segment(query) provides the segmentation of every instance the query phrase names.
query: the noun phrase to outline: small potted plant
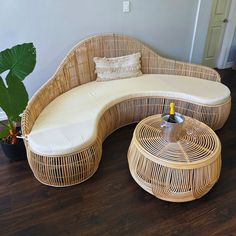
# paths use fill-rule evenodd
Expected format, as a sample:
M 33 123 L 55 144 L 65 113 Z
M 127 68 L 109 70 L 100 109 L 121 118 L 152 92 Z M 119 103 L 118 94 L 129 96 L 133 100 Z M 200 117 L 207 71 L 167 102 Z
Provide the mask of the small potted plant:
M 5 50 L 0 52 L 0 107 L 5 113 L 7 117 L 7 122 L 0 121 L 2 128 L 0 132 L 0 141 L 3 151 L 8 158 L 12 160 L 16 160 L 26 158 L 25 149 L 23 141 L 20 137 L 21 133 L 20 128 L 17 124 L 19 124 L 21 119 L 20 115 L 21 115 L 25 108 L 28 102 L 28 94 L 24 85 L 22 81 L 33 71 L 36 63 L 36 51 L 33 43 L 24 43 Z

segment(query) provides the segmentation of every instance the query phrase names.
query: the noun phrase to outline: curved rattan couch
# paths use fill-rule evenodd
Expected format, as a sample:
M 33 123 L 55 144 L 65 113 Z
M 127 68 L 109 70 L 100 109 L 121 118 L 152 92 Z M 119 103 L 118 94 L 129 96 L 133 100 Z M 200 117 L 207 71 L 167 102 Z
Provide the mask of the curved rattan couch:
M 26 137 L 25 144 L 27 151 L 28 162 L 36 178 L 42 183 L 51 186 L 60 187 L 74 185 L 82 182 L 91 177 L 97 170 L 102 154 L 102 142 L 112 132 L 122 126 L 139 121 L 147 116 L 165 111 L 168 106 L 169 102 L 174 100 L 178 111 L 184 114 L 197 119 L 205 123 L 215 130 L 221 128 L 227 120 L 230 111 L 231 101 L 230 97 L 225 103 L 214 105 L 204 105 L 184 100 L 163 97 L 143 96 L 131 98 L 118 102 L 103 112 L 98 123 L 96 138 L 88 142 L 75 152 L 61 155 L 47 155 L 32 151 L 28 142 L 27 136 L 31 131 L 37 118 L 47 105 L 60 95 L 78 86 L 96 80 L 95 67 L 93 60 L 94 57 L 115 57 L 130 54 L 139 51 L 142 55 L 141 59 L 142 71 L 145 74 L 167 74 L 197 77 L 197 78 L 220 82 L 220 76 L 216 71 L 210 68 L 198 65 L 171 60 L 160 56 L 142 43 L 133 38 L 122 35 L 112 34 L 106 34 L 91 37 L 77 44 L 68 54 L 50 80 L 40 88 L 38 92 L 31 99 L 22 117 L 22 133 Z M 127 115 L 127 107 L 129 107 L 129 112 Z M 137 105 L 142 103 L 142 107 Z M 119 119 L 116 118 L 119 113 Z

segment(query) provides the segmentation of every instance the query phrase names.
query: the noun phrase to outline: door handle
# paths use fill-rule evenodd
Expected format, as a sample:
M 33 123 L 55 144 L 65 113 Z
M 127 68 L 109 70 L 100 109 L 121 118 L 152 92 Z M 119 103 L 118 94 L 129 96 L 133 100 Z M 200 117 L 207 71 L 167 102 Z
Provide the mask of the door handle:
M 228 23 L 228 19 L 226 18 L 222 21 L 224 23 Z

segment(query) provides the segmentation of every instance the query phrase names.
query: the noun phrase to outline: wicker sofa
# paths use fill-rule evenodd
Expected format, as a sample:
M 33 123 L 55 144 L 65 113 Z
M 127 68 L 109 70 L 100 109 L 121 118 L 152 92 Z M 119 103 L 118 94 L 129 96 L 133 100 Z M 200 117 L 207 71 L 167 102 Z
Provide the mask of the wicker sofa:
M 25 137 L 28 161 L 35 176 L 41 183 L 52 186 L 59 187 L 74 185 L 82 182 L 91 177 L 97 170 L 102 154 L 102 143 L 105 138 L 116 129 L 125 125 L 139 121 L 149 115 L 166 112 L 170 101 L 175 101 L 177 111 L 197 119 L 205 123 L 215 130 L 221 128 L 226 121 L 230 112 L 231 98 L 226 87 L 220 84 L 220 76 L 215 70 L 201 66 L 163 58 L 142 43 L 132 38 L 123 35 L 111 34 L 105 34 L 91 37 L 77 44 L 69 53 L 63 61 L 51 79 L 44 85 L 39 90 L 31 99 L 22 117 L 22 132 Z M 174 81 L 180 79 L 181 83 L 187 84 L 191 82 L 199 84 L 200 91 L 208 82 L 211 87 L 217 86 L 214 98 L 216 98 L 219 91 L 224 90 L 223 97 L 210 103 L 199 100 L 192 96 L 183 96 L 175 91 L 168 93 L 155 93 L 156 89 L 149 94 L 147 86 L 145 92 L 130 92 L 124 88 L 138 82 L 130 79 L 122 83 L 121 91 L 127 91 L 121 96 L 116 96 L 107 103 L 98 102 L 100 97 L 96 94 L 93 105 L 89 105 L 89 99 L 95 95 L 91 91 L 97 91 L 102 84 L 111 82 L 96 82 L 95 66 L 93 61 L 93 57 L 115 57 L 129 54 L 141 51 L 141 63 L 144 76 L 139 86 L 143 87 L 143 81 L 155 80 L 155 76 L 145 74 L 158 74 L 161 79 Z M 83 107 L 83 98 L 87 105 L 79 110 L 74 117 L 70 115 L 71 107 L 66 110 L 67 106 L 78 99 L 79 105 Z M 82 122 L 91 114 L 93 115 L 89 123 Z M 65 122 L 68 112 L 71 118 L 69 122 Z M 116 89 L 116 81 L 111 81 L 112 86 Z M 55 122 L 55 117 L 61 117 Z M 74 111 L 78 104 L 75 102 Z M 52 139 L 47 140 L 48 134 Z M 109 86 L 106 91 L 110 91 Z M 87 92 L 88 96 L 84 97 Z

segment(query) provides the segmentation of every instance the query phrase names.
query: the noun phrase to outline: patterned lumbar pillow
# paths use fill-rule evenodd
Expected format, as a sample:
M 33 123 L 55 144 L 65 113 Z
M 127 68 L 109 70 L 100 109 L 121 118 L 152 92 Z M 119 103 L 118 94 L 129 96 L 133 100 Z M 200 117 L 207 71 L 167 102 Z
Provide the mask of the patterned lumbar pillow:
M 141 53 L 136 53 L 134 54 L 112 58 L 106 58 L 94 57 L 94 61 L 96 65 L 97 80 L 95 81 L 106 81 L 120 79 L 135 77 L 140 76 L 142 73 L 140 69 L 141 69 L 140 59 L 141 57 Z

